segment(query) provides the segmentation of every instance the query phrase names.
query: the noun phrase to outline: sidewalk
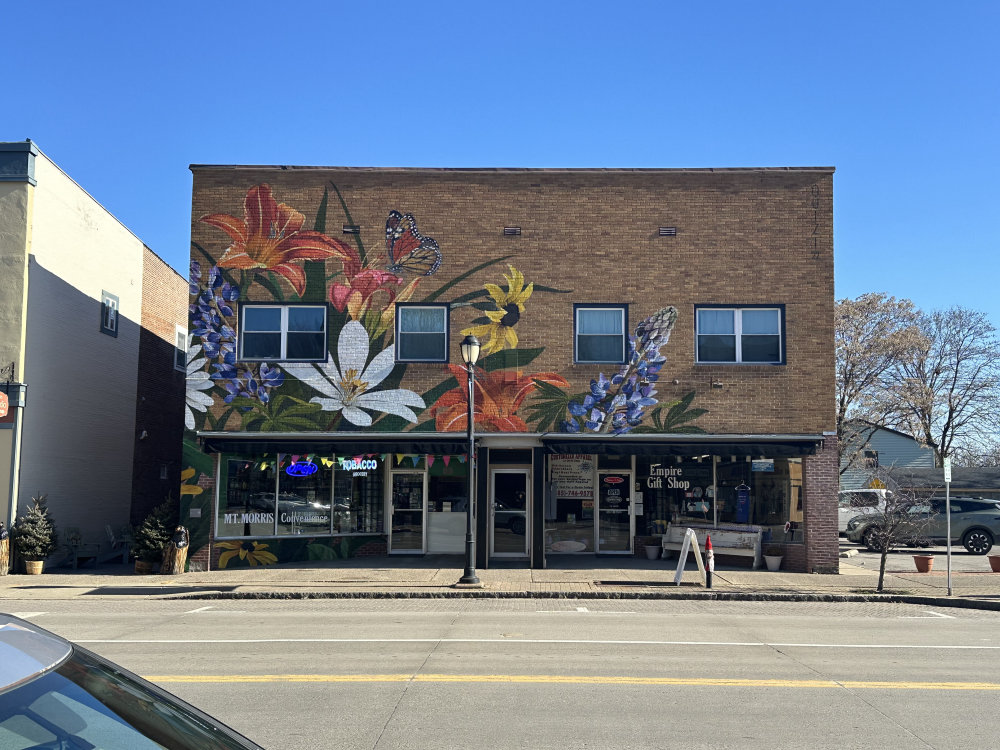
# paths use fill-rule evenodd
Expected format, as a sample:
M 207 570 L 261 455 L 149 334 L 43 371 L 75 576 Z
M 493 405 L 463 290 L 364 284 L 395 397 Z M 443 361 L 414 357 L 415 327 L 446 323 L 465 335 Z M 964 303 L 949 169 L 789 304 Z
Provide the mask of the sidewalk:
M 650 599 L 685 598 L 866 601 L 887 599 L 944 606 L 961 606 L 1000 610 L 1000 575 L 987 572 L 952 572 L 952 596 L 948 598 L 945 572 L 920 573 L 888 569 L 883 594 L 876 594 L 878 573 L 841 558 L 839 575 L 773 572 L 717 565 L 712 588 L 707 590 L 692 562 L 685 569 L 680 587 L 673 584 L 677 561 L 624 558 L 550 558 L 546 570 L 530 570 L 523 563 L 499 565 L 477 570 L 482 587 L 455 586 L 465 570 L 461 556 L 429 556 L 421 558 L 394 557 L 194 572 L 178 575 L 135 575 L 131 566 L 116 564 L 78 570 L 57 568 L 40 576 L 12 575 L 0 577 L 0 610 L 4 599 L 68 599 L 77 597 L 194 598 L 370 598 L 479 597 L 643 598 Z

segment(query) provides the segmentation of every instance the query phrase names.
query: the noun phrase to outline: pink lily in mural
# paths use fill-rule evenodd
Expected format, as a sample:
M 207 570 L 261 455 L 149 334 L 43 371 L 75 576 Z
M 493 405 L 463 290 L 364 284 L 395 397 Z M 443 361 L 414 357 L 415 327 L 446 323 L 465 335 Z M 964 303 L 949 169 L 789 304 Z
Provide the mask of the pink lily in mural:
M 286 278 L 300 297 L 304 293 L 305 283 L 305 270 L 295 261 L 304 260 L 325 260 L 331 258 L 345 260 L 356 254 L 345 243 L 317 231 L 301 230 L 305 220 L 304 215 L 285 204 L 275 202 L 269 185 L 261 184 L 249 189 L 244 204 L 245 218 L 241 219 L 227 214 L 213 214 L 202 217 L 201 221 L 222 230 L 232 239 L 232 243 L 216 264 L 221 267 L 245 270 L 259 269 L 272 271 Z
M 487 373 L 476 367 L 474 410 L 473 418 L 476 425 L 504 432 L 525 432 L 529 430 L 528 424 L 516 413 L 524 401 L 537 387 L 535 380 L 540 381 L 562 388 L 569 388 L 569 381 L 554 372 L 546 372 L 524 375 L 519 372 L 499 370 Z M 435 418 L 437 431 L 460 431 L 468 428 L 467 408 L 468 374 L 465 368 L 459 365 L 448 365 L 448 369 L 459 382 L 459 386 L 445 393 L 439 398 L 430 412 Z
M 335 283 L 331 285 L 328 297 L 334 308 L 341 312 L 347 311 L 351 319 L 362 322 L 373 338 L 379 336 L 392 326 L 395 309 L 394 303 L 408 301 L 415 290 L 419 279 L 414 279 L 402 289 L 403 279 L 393 273 L 373 268 L 358 270 L 353 276 L 348 273 L 349 263 L 345 261 L 344 267 L 347 283 Z

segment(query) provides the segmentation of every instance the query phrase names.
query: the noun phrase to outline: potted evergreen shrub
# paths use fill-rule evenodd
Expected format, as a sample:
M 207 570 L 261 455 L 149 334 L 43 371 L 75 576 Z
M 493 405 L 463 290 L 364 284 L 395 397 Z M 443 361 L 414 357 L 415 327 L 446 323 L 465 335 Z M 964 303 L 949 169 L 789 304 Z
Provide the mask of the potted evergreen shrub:
M 136 530 L 134 535 L 133 550 L 136 557 L 135 570 L 137 574 L 151 574 L 154 564 L 162 562 L 164 549 L 170 541 L 177 521 L 177 513 L 176 504 L 169 496 L 164 502 L 155 507 Z
M 36 575 L 42 572 L 45 559 L 56 550 L 58 537 L 54 524 L 46 509 L 46 496 L 41 494 L 32 498 L 33 504 L 23 516 L 19 517 L 13 529 L 13 547 L 18 556 L 24 560 L 27 574 Z

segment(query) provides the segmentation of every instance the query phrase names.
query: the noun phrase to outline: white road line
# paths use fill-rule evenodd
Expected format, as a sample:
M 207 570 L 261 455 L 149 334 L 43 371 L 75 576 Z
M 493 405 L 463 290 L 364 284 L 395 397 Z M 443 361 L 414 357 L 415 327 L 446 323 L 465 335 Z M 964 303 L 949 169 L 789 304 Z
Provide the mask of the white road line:
M 29 619 L 38 617 L 47 613 L 45 612 L 12 612 L 11 615 L 15 617 L 22 619 Z
M 579 612 L 588 612 L 588 609 L 585 607 L 576 607 L 576 611 Z
M 213 608 L 213 605 L 210 605 L 192 610 L 185 612 L 187 614 L 197 613 L 204 612 Z
M 533 644 L 672 646 L 749 647 L 783 648 L 852 649 L 966 650 L 1000 650 L 1000 645 L 956 645 L 934 644 L 927 645 L 891 643 L 885 644 L 788 643 L 762 642 L 651 641 L 545 639 L 491 638 L 303 638 L 263 639 L 73 639 L 76 643 L 87 644 L 253 644 L 280 643 L 341 643 L 345 644 L 376 643 L 408 643 Z
M 958 619 L 954 616 L 945 614 L 928 610 L 925 610 L 933 617 L 923 616 L 900 616 L 899 620 L 900 619 L 932 619 L 935 617 L 939 618 L 952 619 Z

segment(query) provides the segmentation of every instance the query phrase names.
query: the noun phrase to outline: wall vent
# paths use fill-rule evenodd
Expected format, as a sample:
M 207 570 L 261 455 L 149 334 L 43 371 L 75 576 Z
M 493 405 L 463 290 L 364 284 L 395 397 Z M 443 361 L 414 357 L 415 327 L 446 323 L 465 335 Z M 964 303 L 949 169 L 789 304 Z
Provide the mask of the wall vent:
M 343 227 L 343 234 L 360 234 L 360 225 L 354 225 L 344 224 Z
M 521 236 L 521 227 L 504 227 L 503 232 L 504 236 Z
M 659 236 L 676 236 L 677 232 L 677 227 L 660 226 L 658 232 Z

